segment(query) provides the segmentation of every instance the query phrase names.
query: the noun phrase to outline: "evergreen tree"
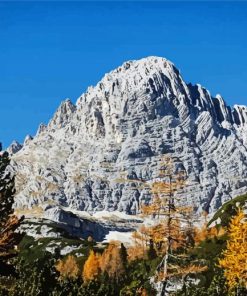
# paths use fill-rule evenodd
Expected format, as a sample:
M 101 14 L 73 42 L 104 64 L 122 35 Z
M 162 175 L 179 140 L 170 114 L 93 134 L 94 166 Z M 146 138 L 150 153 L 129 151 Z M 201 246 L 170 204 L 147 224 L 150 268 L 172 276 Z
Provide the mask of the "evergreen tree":
M 7 171 L 7 167 L 8 167 L 10 161 L 7 152 L 0 152 L 0 201 L 1 199 L 0 208 L 0 216 L 1 218 L 0 223 L 1 227 L 5 224 L 9 217 L 13 212 L 12 205 L 14 201 L 13 197 L 15 192 L 14 187 L 14 177 Z
M 153 241 L 151 240 L 153 239 L 150 239 L 149 248 L 147 252 L 148 259 L 151 260 L 156 258 L 157 256 L 156 250 L 155 250 Z
M 15 191 L 14 186 L 14 177 L 9 170 L 10 166 L 9 165 L 10 162 L 7 151 L 0 154 L 0 275 L 7 275 L 15 273 L 13 266 L 9 264 L 9 259 L 16 255 L 16 248 L 23 236 L 22 234 L 14 232 L 19 226 L 23 218 L 19 219 L 13 214 L 14 211 L 12 207 L 14 200 L 14 195 Z
M 227 288 L 225 279 L 223 275 L 222 270 L 215 270 L 214 273 L 215 274 L 211 283 L 207 291 L 208 292 L 207 294 L 211 296 L 227 295 Z
M 125 268 L 126 268 L 128 261 L 128 255 L 127 250 L 123 243 L 121 243 L 120 248 L 120 256 L 123 264 Z
M 31 264 L 23 259 L 19 260 L 17 266 L 18 276 L 13 290 L 8 294 L 11 296 L 31 296 L 36 295 L 45 296 L 52 295 L 52 291 L 55 290 L 57 283 L 58 273 L 55 267 L 55 260 L 52 254 L 46 252 L 42 258 L 37 259 Z

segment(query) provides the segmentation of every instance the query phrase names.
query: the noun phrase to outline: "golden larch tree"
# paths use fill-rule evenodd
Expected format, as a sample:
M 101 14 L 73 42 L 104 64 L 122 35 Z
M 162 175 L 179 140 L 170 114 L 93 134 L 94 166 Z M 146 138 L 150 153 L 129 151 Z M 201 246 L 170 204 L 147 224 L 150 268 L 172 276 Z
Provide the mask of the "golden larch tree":
M 147 226 L 146 228 L 143 224 L 138 230 L 139 231 L 134 231 L 132 234 L 132 239 L 134 240 L 134 244 L 128 247 L 128 251 L 127 249 L 128 255 L 128 261 L 135 261 L 133 260 L 144 258 L 145 255 L 147 251 L 147 247 L 150 240 L 150 233 L 149 235 L 150 230 Z
M 108 246 L 104 251 L 101 257 L 100 264 L 101 270 L 109 275 L 110 278 L 114 278 L 117 280 L 125 273 L 125 269 L 123 260 L 122 259 L 120 246 L 119 242 L 113 242 L 110 242 Z
M 185 171 L 175 158 L 167 156 L 161 159 L 161 163 L 159 175 L 151 183 L 152 201 L 150 205 L 146 205 L 141 208 L 143 215 L 148 216 L 155 219 L 158 222 L 149 228 L 149 235 L 157 250 L 163 257 L 157 268 L 157 279 L 163 282 L 162 289 L 163 294 L 166 289 L 167 283 L 174 277 L 180 277 L 184 281 L 188 274 L 201 272 L 207 268 L 191 262 L 189 265 L 185 263 L 186 255 L 185 253 L 186 249 L 194 244 L 189 241 L 193 240 L 193 209 L 187 205 L 186 199 L 182 196 L 181 191 L 185 186 L 187 177 Z M 173 255 L 174 251 L 179 248 L 184 251 L 184 253 Z M 189 236 L 192 238 L 188 240 Z
M 97 253 L 96 253 L 92 250 L 91 249 L 89 256 L 86 261 L 83 268 L 83 274 L 82 272 L 83 280 L 86 282 L 97 279 L 100 274 L 101 270 L 100 265 L 101 255 Z
M 219 260 L 219 264 L 224 270 L 224 275 L 227 281 L 229 288 L 232 289 L 240 287 L 243 287 L 247 289 L 247 224 L 246 217 L 243 211 L 239 209 L 237 215 L 231 219 L 228 231 L 229 234 L 229 238 L 227 242 L 227 246 L 225 251 L 223 251 L 223 257 Z
M 158 218 L 159 223 L 151 228 L 151 237 L 154 243 L 155 243 L 161 248 L 163 244 L 165 250 L 165 254 L 159 268 L 159 275 L 163 269 L 163 276 L 164 282 L 168 275 L 168 261 L 173 249 L 179 247 L 183 240 L 181 224 L 182 215 L 181 214 L 184 209 L 178 205 L 176 193 L 185 186 L 186 175 L 184 171 L 176 169 L 174 159 L 168 156 L 162 159 L 158 178 L 152 182 L 151 189 L 153 200 L 150 205 L 152 216 Z M 144 209 L 147 211 L 148 206 Z
M 55 266 L 58 271 L 59 271 L 60 275 L 60 279 L 67 279 L 65 278 L 76 279 L 77 277 L 79 272 L 79 268 L 76 261 L 75 257 L 71 255 L 70 255 L 64 260 L 58 260 L 57 264 Z

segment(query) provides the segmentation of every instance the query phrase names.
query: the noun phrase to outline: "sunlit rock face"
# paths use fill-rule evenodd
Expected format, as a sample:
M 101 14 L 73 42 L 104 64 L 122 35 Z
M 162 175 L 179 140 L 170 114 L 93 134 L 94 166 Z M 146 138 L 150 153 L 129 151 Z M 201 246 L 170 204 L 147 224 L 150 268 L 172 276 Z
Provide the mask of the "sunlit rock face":
M 105 75 L 95 87 L 89 87 L 87 91 L 79 97 L 75 105 L 68 99 L 62 103 L 46 127 L 42 124 L 34 138 L 29 137 L 25 140 L 24 147 L 12 155 L 12 163 L 16 172 L 16 209 L 40 207 L 40 215 L 46 215 L 47 211 L 54 207 L 63 207 L 80 211 L 92 212 L 105 210 L 110 211 L 118 210 L 131 214 L 137 213 L 141 203 L 148 203 L 151 199 L 150 189 L 140 186 L 140 181 L 149 182 L 158 176 L 162 156 L 168 154 L 174 157 L 176 166 L 180 166 L 186 171 L 188 178 L 182 197 L 199 211 L 206 209 L 213 212 L 224 202 L 247 191 L 247 106 L 228 107 L 220 95 L 213 98 L 207 90 L 199 85 L 186 84 L 173 64 L 164 58 L 156 57 L 148 57 L 140 60 L 126 62 L 120 67 Z

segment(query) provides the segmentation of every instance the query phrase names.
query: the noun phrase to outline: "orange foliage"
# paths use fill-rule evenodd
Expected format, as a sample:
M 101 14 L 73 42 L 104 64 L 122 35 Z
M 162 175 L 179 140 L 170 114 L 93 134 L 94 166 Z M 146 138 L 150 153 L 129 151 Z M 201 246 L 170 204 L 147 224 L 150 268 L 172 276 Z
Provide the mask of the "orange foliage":
M 220 227 L 218 231 L 218 236 L 221 236 L 225 234 L 226 232 L 225 228 L 224 227 Z
M 192 274 L 196 274 L 207 270 L 209 268 L 206 266 L 200 266 L 193 264 L 190 265 L 182 268 L 180 267 L 178 271 L 178 274 L 185 275 Z
M 207 226 L 205 223 L 201 228 L 195 228 L 195 234 L 194 236 L 195 244 L 198 244 L 203 241 L 208 237 L 208 233 Z
M 83 280 L 86 282 L 96 279 L 99 275 L 101 270 L 100 267 L 100 262 L 101 258 L 100 254 L 96 253 L 95 254 L 93 250 L 91 250 L 89 256 L 86 261 L 83 268 L 83 272 L 82 277 L 83 275 Z
M 215 227 L 208 228 L 206 223 L 201 227 L 203 228 L 195 228 L 195 231 L 194 229 L 195 234 L 194 239 L 196 244 L 198 244 L 208 238 L 218 237 L 224 235 L 225 233 L 225 229 L 222 227 L 219 228 Z
M 18 242 L 20 241 L 23 236 L 23 234 L 17 233 L 15 232 L 16 228 L 20 225 L 24 218 L 18 219 L 18 217 L 14 215 L 10 215 L 7 221 L 2 225 L 0 226 L 4 226 L 0 230 L 0 258 L 3 259 L 10 257 L 11 258 L 13 254 L 14 254 L 17 247 Z
M 162 253 L 166 250 L 167 238 L 169 234 L 172 238 L 171 246 L 174 250 L 183 245 L 185 241 L 185 234 L 182 230 L 179 220 L 174 218 L 170 223 L 169 230 L 167 226 L 166 220 L 163 220 L 159 223 L 153 226 L 148 227 L 142 226 L 138 231 L 134 232 L 132 236 L 135 243 L 138 247 L 143 249 L 142 254 L 143 252 L 144 255 L 151 239 L 157 249 L 156 250 Z M 138 254 L 142 253 L 140 251 L 139 250 Z
M 132 237 L 134 240 L 135 244 L 137 244 L 141 246 L 144 252 L 147 246 L 150 239 L 150 228 L 147 227 L 143 225 L 136 231 L 132 233 Z
M 133 246 L 131 246 L 127 249 L 128 257 L 128 261 L 131 261 L 129 262 L 139 259 L 144 258 L 145 254 L 147 253 L 145 252 L 143 252 L 143 248 L 139 245 L 137 244 Z
M 79 271 L 79 270 L 75 257 L 71 255 L 69 255 L 66 260 L 59 260 L 55 266 L 57 270 L 60 274 L 60 279 L 70 278 L 74 279 L 77 278 Z
M 100 267 L 102 271 L 102 272 L 106 272 L 109 276 L 109 277 L 118 279 L 120 277 L 124 274 L 125 270 L 123 261 L 121 255 L 119 242 L 113 242 L 110 242 L 108 246 L 104 251 L 101 257 L 100 263 Z
M 153 241 L 156 246 L 158 246 L 158 249 L 160 249 L 160 248 L 165 241 L 166 243 L 166 236 L 167 234 L 165 230 L 165 225 L 161 223 L 158 224 L 150 228 L 150 237 Z
M 142 287 L 139 288 L 139 290 L 138 288 L 136 292 L 138 296 L 148 296 L 148 293 L 146 289 Z
M 212 237 L 216 237 L 219 236 L 219 231 L 216 227 L 212 227 L 208 229 L 208 236 L 212 238 Z
M 144 257 L 146 254 L 151 237 L 151 228 L 143 225 L 136 231 L 132 233 L 132 238 L 134 241 L 134 245 L 128 248 L 127 253 L 128 251 L 128 259 L 129 261 L 133 261 L 137 259 L 144 258 Z
M 227 242 L 227 247 L 223 254 L 223 258 L 219 260 L 219 264 L 224 270 L 224 275 L 230 288 L 231 289 L 238 286 L 244 286 L 247 290 L 247 223 L 246 218 L 243 211 L 239 210 L 236 216 L 234 216 L 231 220 L 228 231 L 229 231 L 229 239 Z
M 178 167 L 175 158 L 165 157 L 162 160 L 158 178 L 152 182 L 151 190 L 153 199 L 150 205 L 146 205 L 141 208 L 143 215 L 147 215 L 158 219 L 158 223 L 145 229 L 145 234 L 141 230 L 134 234 L 135 243 L 135 247 L 128 251 L 131 255 L 130 258 L 134 258 L 138 256 L 133 252 L 135 251 L 140 256 L 140 246 L 147 242 L 152 241 L 157 251 L 164 256 L 157 270 L 157 278 L 160 280 L 178 275 L 183 276 L 186 274 L 200 272 L 207 268 L 203 267 L 192 265 L 182 267 L 178 265 L 173 265 L 170 259 L 174 250 L 181 248 L 185 249 L 194 245 L 193 211 L 192 207 L 185 207 L 182 198 L 178 193 L 185 185 L 186 174 L 183 170 L 178 171 Z M 196 232 L 196 240 L 199 241 L 203 240 L 208 234 L 208 232 L 206 228 Z M 215 235 L 215 229 L 210 230 L 211 235 Z M 138 244 L 139 246 L 139 253 L 138 250 Z
M 191 209 L 183 207 L 176 207 L 175 201 L 178 198 L 174 196 L 179 190 L 184 187 L 185 181 L 185 175 L 183 171 L 177 172 L 172 157 L 164 157 L 161 162 L 161 166 L 158 180 L 154 180 L 151 187 L 152 197 L 152 203 L 149 205 L 143 205 L 141 209 L 143 216 L 150 216 L 154 218 L 158 218 L 157 224 L 153 226 L 140 228 L 140 229 L 132 235 L 135 242 L 135 246 L 130 248 L 128 252 L 129 254 L 129 259 L 132 260 L 139 257 L 143 254 L 144 255 L 150 241 L 152 241 L 157 251 L 164 254 L 167 249 L 176 249 L 185 243 L 185 232 L 181 227 L 180 219 L 186 220 L 187 224 L 187 217 L 191 217 Z M 142 251 L 138 250 L 142 248 Z

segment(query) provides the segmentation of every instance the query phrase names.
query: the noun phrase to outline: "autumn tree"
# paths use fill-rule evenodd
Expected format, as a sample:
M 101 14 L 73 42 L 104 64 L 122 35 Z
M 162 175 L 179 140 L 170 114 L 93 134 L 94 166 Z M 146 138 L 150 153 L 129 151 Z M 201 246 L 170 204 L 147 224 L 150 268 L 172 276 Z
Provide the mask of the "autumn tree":
M 83 279 L 86 283 L 93 280 L 97 279 L 100 274 L 101 270 L 100 266 L 101 262 L 101 258 L 100 254 L 96 253 L 92 250 L 91 249 L 89 256 L 86 261 L 83 268 L 83 274 L 82 272 Z
M 10 161 L 7 152 L 2 152 L 4 153 L 0 153 L 0 275 L 8 275 L 14 272 L 14 268 L 9 263 L 9 259 L 17 255 L 17 247 L 23 236 L 23 234 L 16 232 L 16 228 L 17 229 L 24 218 L 19 219 L 13 214 L 14 212 L 12 206 L 14 202 L 14 195 L 15 191 L 14 184 L 14 177 L 9 168 Z
M 202 227 L 195 227 L 193 231 L 194 231 L 194 239 L 195 245 L 197 245 L 201 243 L 203 241 L 210 238 L 219 237 L 225 234 L 225 230 L 224 227 L 208 227 L 206 222 L 206 224 L 202 225 Z
M 179 208 L 176 201 L 177 197 L 176 194 L 184 187 L 186 176 L 184 170 L 176 168 L 174 160 L 170 157 L 166 157 L 162 159 L 159 174 L 157 178 L 151 182 L 152 201 L 150 205 L 142 207 L 143 214 L 150 215 L 156 219 L 158 223 L 150 228 L 150 237 L 158 249 L 165 248 L 165 255 L 162 261 L 163 267 L 160 264 L 160 270 L 163 268 L 164 279 L 167 274 L 167 263 L 169 255 L 172 253 L 172 249 L 177 247 L 182 240 L 181 226 L 180 218 L 181 220 L 181 207 Z
M 142 246 L 135 242 L 132 246 L 129 246 L 127 250 L 128 254 L 128 261 L 131 261 L 129 262 L 139 259 L 144 258 L 146 250 L 145 251 L 144 253 Z
M 128 247 L 128 260 L 131 261 L 142 258 L 144 258 L 145 255 L 148 249 L 148 245 L 150 240 L 150 228 L 143 225 L 140 227 L 139 227 L 138 231 L 134 231 L 132 234 L 132 238 L 134 242 L 134 243 L 132 246 Z
M 223 257 L 219 261 L 219 265 L 224 271 L 224 275 L 227 281 L 230 290 L 236 289 L 237 290 L 242 287 L 247 290 L 247 224 L 246 217 L 243 211 L 239 209 L 237 215 L 232 218 L 228 229 L 229 237 L 226 249 L 223 253 Z
M 186 201 L 181 194 L 182 189 L 186 186 L 186 174 L 182 166 L 179 165 L 176 158 L 166 157 L 161 160 L 159 176 L 150 182 L 151 186 L 152 202 L 148 205 L 142 206 L 142 212 L 144 216 L 148 216 L 155 219 L 156 223 L 146 229 L 150 240 L 155 246 L 160 255 L 162 255 L 162 259 L 157 269 L 157 279 L 163 282 L 163 295 L 165 292 L 167 284 L 171 279 L 178 276 L 185 279 L 188 274 L 197 273 L 204 270 L 206 268 L 195 263 L 186 264 L 186 257 L 184 253 L 176 253 L 176 256 L 173 254 L 175 250 L 187 250 L 185 249 L 193 245 L 193 208 L 186 206 Z
M 109 275 L 109 277 L 118 281 L 120 277 L 122 277 L 125 272 L 125 263 L 123 260 L 124 256 L 123 251 L 123 246 L 122 249 L 118 242 L 112 241 L 104 251 L 101 257 L 100 264 L 101 270 Z
M 75 257 L 71 255 L 70 255 L 64 260 L 59 260 L 56 265 L 55 268 L 56 266 L 57 271 L 59 271 L 60 275 L 60 279 L 76 279 L 78 276 L 79 270 Z
M 202 220 L 204 220 L 201 226 L 193 227 L 193 239 L 196 246 L 200 244 L 203 241 L 207 239 L 218 237 L 219 237 L 225 234 L 225 228 L 221 226 L 217 225 L 218 226 L 209 226 L 208 217 L 208 213 L 205 211 L 203 211 L 202 215 L 204 219 Z
M 163 159 L 161 166 L 158 180 L 153 181 L 151 188 L 154 202 L 160 206 L 158 208 L 156 205 L 158 217 L 162 216 L 162 218 L 165 218 L 165 224 L 163 220 L 164 231 L 166 232 L 167 246 L 168 252 L 170 252 L 172 248 L 172 242 L 176 240 L 173 236 L 179 226 L 179 220 L 178 220 L 181 209 L 177 208 L 178 206 L 176 202 L 178 198 L 174 195 L 179 192 L 178 191 L 184 187 L 186 178 L 184 170 L 181 169 L 176 171 L 175 164 L 174 160 L 170 156 Z

